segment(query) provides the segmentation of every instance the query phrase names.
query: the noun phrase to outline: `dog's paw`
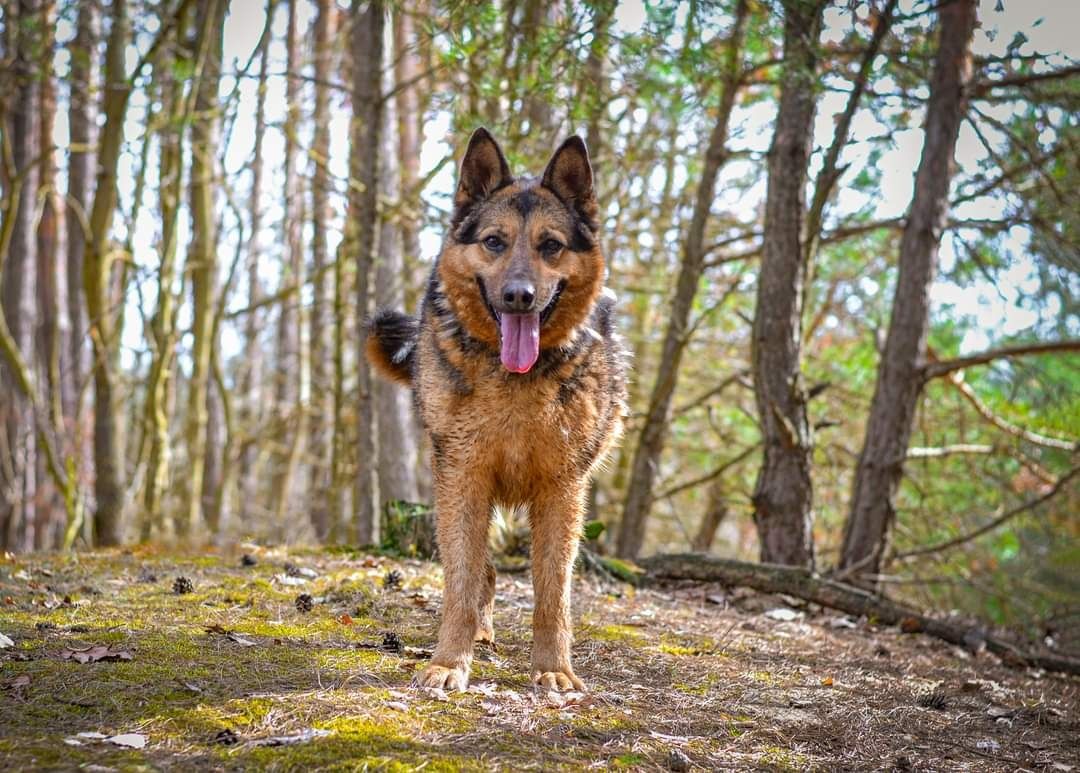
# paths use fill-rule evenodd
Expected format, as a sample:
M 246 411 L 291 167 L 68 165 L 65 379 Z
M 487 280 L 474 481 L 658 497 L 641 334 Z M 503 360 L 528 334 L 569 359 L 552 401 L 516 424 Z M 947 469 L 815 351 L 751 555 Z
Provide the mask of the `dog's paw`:
M 425 689 L 440 689 L 450 691 L 456 690 L 465 691 L 468 686 L 468 673 L 464 668 L 431 664 L 416 675 L 413 680 L 415 686 Z
M 533 684 L 540 689 L 552 691 L 586 691 L 585 683 L 572 672 L 568 667 L 564 670 L 548 671 L 534 671 L 532 677 Z

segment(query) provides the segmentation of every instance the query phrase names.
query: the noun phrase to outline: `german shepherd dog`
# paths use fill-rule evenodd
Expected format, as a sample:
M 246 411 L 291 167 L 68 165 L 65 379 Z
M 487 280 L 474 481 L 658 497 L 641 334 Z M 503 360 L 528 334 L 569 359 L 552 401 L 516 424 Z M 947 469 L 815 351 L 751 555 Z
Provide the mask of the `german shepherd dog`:
M 460 168 L 449 231 L 431 273 L 418 320 L 396 311 L 380 311 L 368 323 L 367 358 L 380 373 L 410 387 L 431 443 L 438 547 L 446 581 L 439 638 L 431 662 L 414 680 L 423 688 L 467 689 L 475 640 L 492 642 L 495 572 L 486 544 L 493 506 L 527 507 L 532 537 L 531 560 L 534 591 L 532 681 L 551 690 L 585 689 L 571 665 L 571 576 L 581 535 L 589 477 L 621 436 L 625 407 L 624 350 L 613 329 L 613 296 L 603 288 L 605 262 L 597 240 L 599 210 L 586 146 L 576 135 L 560 145 L 540 178 L 513 178 L 501 148 L 482 127 L 473 133 Z

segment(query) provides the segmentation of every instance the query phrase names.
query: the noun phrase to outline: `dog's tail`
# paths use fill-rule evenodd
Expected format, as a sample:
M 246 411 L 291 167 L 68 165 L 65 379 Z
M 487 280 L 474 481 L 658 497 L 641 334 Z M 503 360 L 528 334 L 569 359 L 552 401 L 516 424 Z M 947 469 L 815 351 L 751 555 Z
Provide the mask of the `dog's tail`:
M 416 319 L 401 312 L 389 310 L 381 310 L 367 320 L 364 326 L 367 336 L 365 347 L 368 361 L 384 376 L 405 385 L 411 385 L 416 357 L 416 346 L 419 335 L 419 324 Z

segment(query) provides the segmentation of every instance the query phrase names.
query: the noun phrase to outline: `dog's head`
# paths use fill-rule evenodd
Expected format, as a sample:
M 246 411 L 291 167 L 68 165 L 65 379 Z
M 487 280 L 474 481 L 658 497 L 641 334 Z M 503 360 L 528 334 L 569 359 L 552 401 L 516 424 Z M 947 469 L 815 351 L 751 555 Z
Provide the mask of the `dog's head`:
M 461 165 L 449 237 L 439 260 L 439 276 L 448 302 L 470 336 L 498 349 L 505 369 L 524 374 L 536 363 L 540 350 L 563 345 L 588 316 L 603 284 L 604 262 L 597 240 L 598 207 L 594 192 L 592 170 L 584 142 L 576 135 L 565 141 L 554 154 L 540 178 L 513 178 L 500 147 L 485 129 L 475 130 Z

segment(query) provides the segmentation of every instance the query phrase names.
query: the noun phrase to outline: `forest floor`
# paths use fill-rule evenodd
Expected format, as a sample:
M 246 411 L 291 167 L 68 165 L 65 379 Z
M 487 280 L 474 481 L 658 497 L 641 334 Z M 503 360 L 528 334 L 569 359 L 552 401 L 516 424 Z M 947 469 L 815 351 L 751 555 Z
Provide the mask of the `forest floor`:
M 987 653 L 971 654 L 930 639 L 794 605 L 792 600 L 709 587 L 638 590 L 584 577 L 575 582 L 575 667 L 591 689 L 587 694 L 535 694 L 528 680 L 531 592 L 527 574 L 500 574 L 496 610 L 496 648 L 484 648 L 477 657 L 469 693 L 425 694 L 408 685 L 435 642 L 442 573 L 436 564 L 351 553 L 251 549 L 245 565 L 242 550 L 181 556 L 152 550 L 6 558 L 0 561 L 0 635 L 0 700 L 0 770 L 277 769 L 699 769 L 1080 770 L 1080 679 L 1009 668 Z

